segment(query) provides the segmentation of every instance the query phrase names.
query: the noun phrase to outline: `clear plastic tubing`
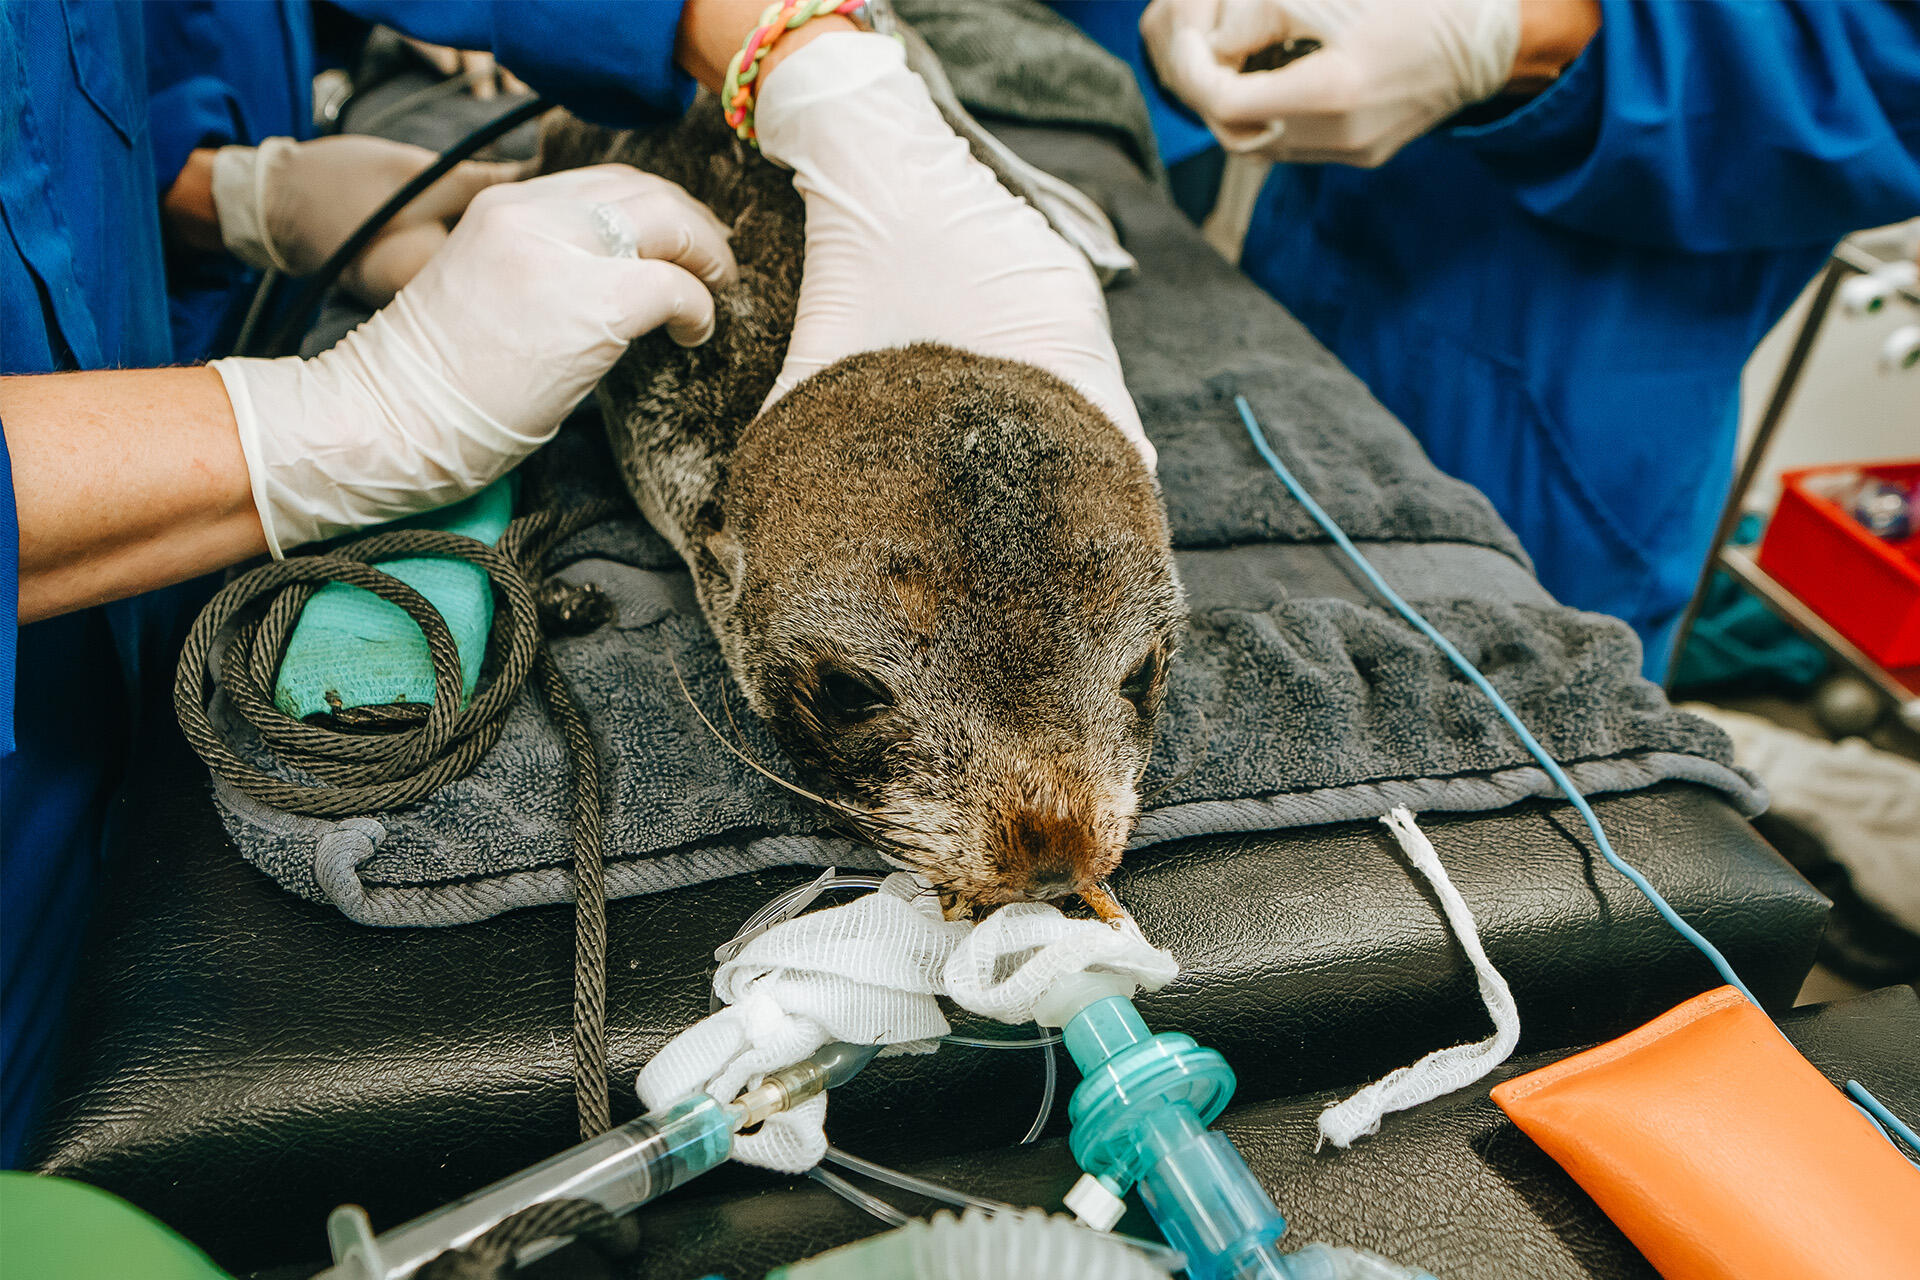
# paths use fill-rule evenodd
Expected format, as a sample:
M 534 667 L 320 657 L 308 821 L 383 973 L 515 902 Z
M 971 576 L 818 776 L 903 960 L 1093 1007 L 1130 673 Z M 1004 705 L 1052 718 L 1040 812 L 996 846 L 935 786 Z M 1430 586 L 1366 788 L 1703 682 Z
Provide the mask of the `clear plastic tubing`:
M 990 1215 L 1015 1211 L 1014 1205 L 973 1195 L 900 1172 L 850 1154 L 835 1147 L 828 1146 L 825 1160 L 900 1190 L 951 1205 L 958 1209 L 973 1209 Z

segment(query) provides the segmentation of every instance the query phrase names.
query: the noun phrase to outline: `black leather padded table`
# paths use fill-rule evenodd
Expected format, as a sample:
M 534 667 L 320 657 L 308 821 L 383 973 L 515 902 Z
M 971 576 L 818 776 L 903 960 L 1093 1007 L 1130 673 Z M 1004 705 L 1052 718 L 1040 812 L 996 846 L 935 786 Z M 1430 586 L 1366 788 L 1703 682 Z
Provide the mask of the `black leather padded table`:
M 283 892 L 236 856 L 212 808 L 204 771 L 168 721 L 155 715 L 122 825 L 129 833 L 90 940 L 58 1102 L 39 1142 L 39 1167 L 107 1187 L 156 1214 L 237 1271 L 320 1257 L 324 1216 L 338 1202 L 363 1203 L 379 1226 L 392 1225 L 567 1146 L 575 1126 L 568 1075 L 571 908 L 538 908 L 455 929 L 374 931 Z M 1237 1115 L 1261 1117 L 1276 1099 L 1353 1086 L 1439 1046 L 1487 1034 L 1470 968 L 1383 827 L 1359 822 L 1262 836 L 1213 837 L 1153 850 L 1130 861 L 1115 883 L 1146 931 L 1183 960 L 1181 979 L 1141 1005 L 1156 1028 L 1186 1031 L 1223 1051 L 1241 1078 Z M 1537 801 L 1496 813 L 1423 818 L 1520 1002 L 1524 1054 L 1594 1041 L 1628 1030 L 1717 981 L 1709 969 L 1594 852 L 1567 806 Z M 1616 846 L 1717 942 L 1772 1007 L 1787 1006 L 1808 968 L 1827 904 L 1713 793 L 1677 783 L 1595 802 Z M 1037 1055 L 949 1048 L 934 1057 L 880 1061 L 834 1098 L 830 1134 L 845 1148 L 885 1161 L 1030 1161 L 1032 1152 L 1006 1153 L 1030 1122 L 1041 1085 Z M 632 1074 L 662 1042 L 706 1012 L 710 954 L 755 907 L 808 872 L 757 875 L 612 904 L 609 1012 L 617 1119 L 633 1113 Z M 703 1198 L 748 1195 L 786 1180 L 728 1167 L 702 1181 Z M 727 1260 L 747 1239 L 706 1234 L 707 1266 L 757 1276 Z
M 1486 1095 L 1493 1085 L 1562 1056 L 1550 1053 L 1510 1061 L 1482 1084 L 1389 1118 L 1381 1133 L 1342 1153 L 1313 1154 L 1316 1115 L 1338 1091 L 1230 1109 L 1215 1126 L 1230 1134 L 1287 1215 L 1293 1241 L 1317 1239 L 1366 1247 L 1455 1280 L 1655 1280 L 1656 1272 L 1580 1188 L 1498 1112 Z M 801 1183 L 756 1195 L 712 1193 L 698 1183 L 638 1213 L 639 1252 L 611 1267 L 571 1249 L 547 1260 L 553 1269 L 528 1278 L 621 1276 L 639 1280 L 690 1280 L 720 1270 L 730 1277 L 758 1277 L 778 1265 L 862 1238 L 876 1228 L 872 1220 L 816 1186 Z M 1790 1040 L 1832 1080 L 1859 1079 L 1900 1114 L 1920 1112 L 1920 1001 L 1912 987 L 1893 987 L 1856 999 L 1794 1010 L 1782 1020 Z M 913 1165 L 911 1171 L 949 1186 L 1018 1203 L 1054 1205 L 1079 1173 L 1063 1140 Z M 311 1262 L 263 1272 L 258 1280 L 306 1280 L 316 1265 Z M 1116 1229 L 1150 1235 L 1152 1223 L 1136 1208 Z M 895 1195 L 908 1212 L 923 1206 Z

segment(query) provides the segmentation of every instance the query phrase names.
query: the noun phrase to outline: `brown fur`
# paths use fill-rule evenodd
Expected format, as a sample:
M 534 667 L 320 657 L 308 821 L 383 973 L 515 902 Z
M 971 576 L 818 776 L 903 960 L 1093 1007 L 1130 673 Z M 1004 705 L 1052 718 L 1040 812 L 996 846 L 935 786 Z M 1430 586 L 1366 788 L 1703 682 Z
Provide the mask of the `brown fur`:
M 798 291 L 802 208 L 786 174 L 738 145 L 705 100 L 680 124 L 650 135 L 612 133 L 570 120 L 550 128 L 542 149 L 546 169 L 617 159 L 674 178 L 732 226 L 741 283 L 717 294 L 717 333 L 706 346 L 684 352 L 660 334 L 640 340 L 600 386 L 600 403 L 625 480 L 645 513 L 689 563 L 704 612 L 746 697 L 816 788 L 893 860 L 925 874 L 958 910 L 1089 889 L 1115 868 L 1135 816 L 1156 713 L 1184 615 L 1157 487 L 1124 435 L 1071 387 L 1033 366 L 929 344 L 858 354 L 826 368 L 758 415 L 783 358 Z

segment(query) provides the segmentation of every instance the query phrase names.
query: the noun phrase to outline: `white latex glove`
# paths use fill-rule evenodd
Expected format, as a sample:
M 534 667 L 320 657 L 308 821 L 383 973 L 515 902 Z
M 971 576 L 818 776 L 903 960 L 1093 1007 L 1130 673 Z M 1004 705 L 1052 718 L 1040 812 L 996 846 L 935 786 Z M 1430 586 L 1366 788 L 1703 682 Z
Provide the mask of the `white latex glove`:
M 551 436 L 562 420 L 639 335 L 663 324 L 681 345 L 697 345 L 712 335 L 714 311 L 707 285 L 733 280 L 736 271 L 723 224 L 675 183 L 622 165 L 602 165 L 490 188 L 477 197 L 439 255 L 386 306 L 330 350 L 311 359 L 230 359 L 214 362 L 232 402 L 260 516 L 275 556 L 294 546 L 454 502 L 487 486 Z
M 1154 0 L 1140 20 L 1143 39 L 1161 81 L 1197 112 L 1229 151 L 1254 152 L 1274 160 L 1376 166 L 1457 110 L 1498 93 L 1513 73 L 1520 37 L 1519 0 Z M 1279 43 L 1305 39 L 1318 40 L 1321 48 L 1276 70 L 1242 72 L 1247 58 Z
M 302 143 L 285 137 L 268 138 L 257 147 L 221 147 L 214 159 L 212 194 L 222 239 L 229 252 L 259 269 L 273 267 L 297 277 L 317 270 L 374 211 L 437 158 L 434 151 L 368 135 L 340 135 Z M 341 277 L 341 284 L 370 305 L 383 306 L 421 268 L 448 237 L 448 228 L 484 188 L 520 177 L 518 163 L 462 162 L 401 210 Z
M 758 95 L 755 124 L 764 154 L 793 170 L 806 210 L 806 256 L 794 333 L 769 405 L 816 371 L 848 355 L 926 340 L 1033 364 L 1064 379 L 1104 412 L 1139 449 L 1151 470 L 1156 459 L 1123 380 L 1098 282 L 1083 257 L 1054 232 L 1042 214 L 1007 191 L 948 126 L 896 41 L 876 33 L 833 33 L 816 39 L 781 62 Z

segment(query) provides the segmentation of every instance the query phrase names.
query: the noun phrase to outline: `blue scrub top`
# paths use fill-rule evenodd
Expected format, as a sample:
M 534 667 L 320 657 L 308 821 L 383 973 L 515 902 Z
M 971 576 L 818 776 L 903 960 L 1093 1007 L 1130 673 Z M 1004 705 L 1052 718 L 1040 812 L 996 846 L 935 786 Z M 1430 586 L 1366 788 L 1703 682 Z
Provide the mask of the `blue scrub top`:
M 1212 134 L 1187 107 L 1161 86 L 1153 73 L 1138 30 L 1139 19 L 1146 5 L 1125 0 L 1049 0 L 1049 7 L 1073 23 L 1109 51 L 1127 62 L 1135 73 L 1147 105 L 1162 165 L 1168 168 L 1218 146 Z
M 165 365 L 172 360 L 148 112 L 141 14 L 137 5 L 28 2 L 0 4 L 0 214 L 6 233 L 0 256 L 0 373 Z M 9 523 L 0 552 L 0 851 L 0 1158 L 15 1163 L 52 1064 L 63 1003 L 98 876 L 103 825 L 130 719 L 127 681 L 141 646 L 142 618 L 134 602 L 117 611 L 118 637 L 106 610 L 87 610 L 16 630 L 17 537 L 10 460 L 0 484 Z
M 1597 38 L 1546 93 L 1488 125 L 1440 129 L 1373 171 L 1334 165 L 1277 165 L 1255 207 L 1241 266 L 1304 322 L 1417 436 L 1437 465 L 1483 490 L 1525 544 L 1545 585 L 1565 603 L 1622 617 L 1641 635 L 1649 676 L 1664 673 L 1674 628 L 1691 594 L 1731 479 L 1741 366 L 1843 234 L 1920 213 L 1920 6 L 1871 0 L 1746 3 L 1736 0 L 1605 0 Z
M 306 0 L 167 0 L 147 6 L 144 13 L 149 116 L 154 170 L 164 189 L 194 149 L 256 144 L 271 136 L 306 138 L 312 134 L 311 84 L 316 63 L 312 22 Z M 185 364 L 206 360 L 229 350 L 258 273 L 226 255 L 176 251 L 168 253 L 166 263 L 174 359 Z
M 1692 592 L 1731 480 L 1742 364 L 1844 234 L 1920 214 L 1920 5 L 1877 3 L 1606 0 L 1599 35 L 1556 84 L 1523 108 L 1486 126 L 1449 129 L 1415 143 L 1373 172 L 1334 166 L 1282 166 L 1269 178 L 1250 227 L 1242 266 L 1290 309 L 1413 430 L 1439 466 L 1485 491 L 1524 542 L 1545 585 L 1566 603 L 1623 617 L 1641 635 L 1649 676 L 1664 674 L 1675 627 Z
M 158 200 L 191 149 L 303 130 L 312 68 L 310 20 L 303 4 L 227 0 L 147 6 L 98 0 L 4 0 L 0 19 L 0 374 L 163 365 L 203 353 L 236 283 L 233 275 L 206 277 L 174 267 L 179 294 L 170 308 Z M 178 589 L 17 628 L 18 535 L 11 464 L 0 422 L 0 891 L 0 1166 L 19 1163 L 51 1074 L 66 996 L 100 875 L 108 816 L 143 689 L 168 679 L 191 592 Z M 593 118 L 632 124 L 685 108 L 693 83 L 671 63 L 679 4 L 471 2 L 346 1 L 341 7 L 434 41 L 490 50 L 537 89 Z

